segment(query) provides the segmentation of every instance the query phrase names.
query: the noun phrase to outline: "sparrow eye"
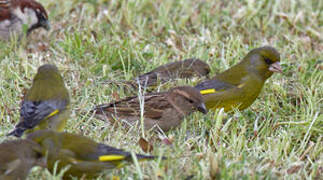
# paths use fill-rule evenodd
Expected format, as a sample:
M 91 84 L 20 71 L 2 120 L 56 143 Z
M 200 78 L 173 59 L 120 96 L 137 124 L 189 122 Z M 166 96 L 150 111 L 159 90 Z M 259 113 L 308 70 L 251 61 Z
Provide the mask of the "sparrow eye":
M 195 102 L 191 99 L 187 98 L 185 98 L 189 103 L 193 104 Z
M 39 19 L 44 20 L 45 20 L 45 16 L 44 18 L 43 14 L 39 14 Z

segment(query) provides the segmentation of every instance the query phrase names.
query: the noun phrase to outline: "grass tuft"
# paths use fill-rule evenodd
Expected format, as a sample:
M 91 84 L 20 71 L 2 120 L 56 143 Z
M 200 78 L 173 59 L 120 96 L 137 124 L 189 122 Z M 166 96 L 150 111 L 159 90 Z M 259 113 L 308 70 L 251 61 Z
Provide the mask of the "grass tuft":
M 204 115 L 197 113 L 187 117 L 180 127 L 166 134 L 173 141 L 171 146 L 153 141 L 154 149 L 152 154 L 170 157 L 164 161 L 143 162 L 110 172 L 98 179 L 111 178 L 118 176 L 122 179 L 250 179 L 320 179 L 323 175 L 323 123 L 322 106 L 323 94 L 322 71 L 323 67 L 322 18 L 323 1 L 311 0 L 281 0 L 269 1 L 265 0 L 253 1 L 236 0 L 230 1 L 143 0 L 139 1 L 75 0 L 39 0 L 49 12 L 52 29 L 49 33 L 39 29 L 20 43 L 15 40 L 9 43 L 0 42 L 0 127 L 0 141 L 6 140 L 5 134 L 9 132 L 19 120 L 19 107 L 23 93 L 30 85 L 38 67 L 45 63 L 55 63 L 63 75 L 72 98 L 73 115 L 65 131 L 83 134 L 101 142 L 120 148 L 142 153 L 138 141 L 143 132 L 133 129 L 114 128 L 92 117 L 85 116 L 80 113 L 92 109 L 95 105 L 108 102 L 114 99 L 116 94 L 122 98 L 131 94 L 118 86 L 104 83 L 108 80 L 117 81 L 129 80 L 162 64 L 191 57 L 199 58 L 210 64 L 213 75 L 226 69 L 238 62 L 251 49 L 265 45 L 271 45 L 278 49 L 281 54 L 283 74 L 271 77 L 264 87 L 261 94 L 251 107 L 242 112 L 226 114 L 221 110 Z M 60 179 L 60 171 L 56 176 L 35 167 L 28 179 Z M 177 85 L 186 84 L 193 85 L 198 82 L 189 80 L 173 83 Z M 145 132 L 144 136 L 148 139 L 153 136 L 153 132 Z M 162 85 L 158 90 L 167 90 Z

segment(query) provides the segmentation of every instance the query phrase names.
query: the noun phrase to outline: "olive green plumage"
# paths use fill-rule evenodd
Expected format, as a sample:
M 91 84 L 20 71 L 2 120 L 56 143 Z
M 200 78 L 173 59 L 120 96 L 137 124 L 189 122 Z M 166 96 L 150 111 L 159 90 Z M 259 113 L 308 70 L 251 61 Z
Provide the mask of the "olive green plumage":
M 36 143 L 32 141 L 19 139 L 20 140 L 7 141 L 0 144 L 0 180 L 25 180 L 28 175 L 30 170 L 35 166 L 39 166 L 46 167 L 46 158 L 41 154 L 42 150 L 40 146 Z
M 84 136 L 68 133 L 61 132 L 61 133 L 49 130 L 40 130 L 33 133 L 29 134 L 27 138 L 36 142 L 44 149 L 43 154 L 47 154 L 48 169 L 52 172 L 55 164 L 58 160 L 58 171 L 62 170 L 66 166 L 70 165 L 70 168 L 65 172 L 64 176 L 67 180 L 70 176 L 81 177 L 94 177 L 99 175 L 103 172 L 110 169 L 117 168 L 121 167 L 126 164 L 132 162 L 132 158 L 131 153 L 104 144 L 98 143 Z M 150 156 L 146 155 L 136 154 L 137 160 L 145 160 L 154 159 L 156 156 Z
M 204 99 L 207 108 L 213 110 L 219 108 L 224 108 L 225 111 L 229 111 L 233 108 L 238 108 L 240 111 L 250 106 L 255 100 L 258 96 L 266 80 L 275 72 L 282 72 L 280 65 L 280 55 L 278 51 L 272 47 L 268 46 L 262 47 L 251 50 L 242 61 L 229 69 L 217 75 L 210 80 L 205 81 L 195 86 L 195 88 L 199 89 Z
M 13 135 L 19 137 L 23 135 L 24 131 L 32 132 L 39 129 L 51 129 L 59 131 L 62 131 L 65 126 L 66 121 L 70 115 L 70 101 L 68 91 L 65 86 L 63 79 L 55 65 L 46 64 L 38 68 L 38 72 L 34 78 L 32 87 L 28 91 L 25 96 L 21 104 L 20 115 L 20 121 L 15 128 L 9 135 Z

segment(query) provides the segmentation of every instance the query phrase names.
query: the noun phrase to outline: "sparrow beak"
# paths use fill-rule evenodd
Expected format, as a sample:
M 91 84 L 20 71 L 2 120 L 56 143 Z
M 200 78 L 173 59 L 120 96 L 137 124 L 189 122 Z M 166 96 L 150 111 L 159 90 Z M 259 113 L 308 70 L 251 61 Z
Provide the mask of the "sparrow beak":
M 203 113 L 203 114 L 207 114 L 208 111 L 204 103 L 202 103 L 197 106 L 197 110 Z
M 46 31 L 50 30 L 50 24 L 48 20 L 42 20 L 40 23 L 41 27 L 42 27 L 46 30 L 48 30 Z
M 283 73 L 282 68 L 281 70 L 280 62 L 276 62 L 272 64 L 269 66 L 269 71 L 281 73 Z
M 44 19 L 45 20 L 41 20 L 36 24 L 32 25 L 27 31 L 27 36 L 35 29 L 42 27 L 46 30 L 48 30 L 46 31 L 50 30 L 50 25 L 49 21 Z

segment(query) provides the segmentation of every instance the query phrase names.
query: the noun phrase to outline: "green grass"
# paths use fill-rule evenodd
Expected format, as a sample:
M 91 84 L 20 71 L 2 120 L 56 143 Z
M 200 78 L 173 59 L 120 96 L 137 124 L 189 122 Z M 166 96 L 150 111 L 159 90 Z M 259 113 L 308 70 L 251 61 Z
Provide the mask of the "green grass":
M 121 97 L 126 97 L 129 93 L 118 89 L 118 86 L 103 84 L 104 80 L 128 80 L 143 72 L 147 72 L 165 63 L 192 57 L 200 58 L 211 65 L 212 75 L 228 68 L 239 61 L 251 49 L 265 45 L 271 45 L 278 49 L 281 54 L 283 74 L 275 74 L 267 82 L 260 95 L 253 105 L 244 111 L 227 114 L 219 111 L 203 116 L 200 112 L 187 117 L 180 127 L 166 134 L 174 140 L 172 146 L 164 145 L 157 141 L 152 142 L 154 146 L 152 154 L 169 156 L 168 160 L 139 163 L 139 166 L 133 165 L 107 173 L 106 177 L 119 176 L 123 179 L 184 179 L 190 177 L 194 179 L 210 179 L 214 178 L 233 179 L 318 179 L 323 176 L 323 117 L 322 113 L 323 87 L 322 79 L 323 41 L 322 29 L 323 23 L 323 1 L 313 0 L 261 0 L 257 1 L 171 0 L 100 0 L 96 1 L 92 0 L 40 0 L 49 12 L 52 29 L 49 33 L 39 29 L 20 45 L 15 42 L 8 43 L 0 42 L 0 130 L 0 141 L 6 140 L 5 134 L 9 132 L 19 120 L 19 106 L 24 89 L 29 88 L 38 66 L 47 63 L 53 63 L 58 66 L 64 77 L 72 98 L 73 114 L 66 131 L 83 134 L 101 142 L 124 149 L 143 153 L 138 144 L 141 132 L 137 130 L 113 129 L 101 121 L 80 115 L 80 111 L 88 111 L 96 105 L 113 100 L 112 93 L 116 92 Z M 60 179 L 43 170 L 34 168 L 29 179 Z M 199 81 L 180 81 L 176 84 L 195 84 Z M 145 136 L 149 138 L 155 134 L 147 132 Z

